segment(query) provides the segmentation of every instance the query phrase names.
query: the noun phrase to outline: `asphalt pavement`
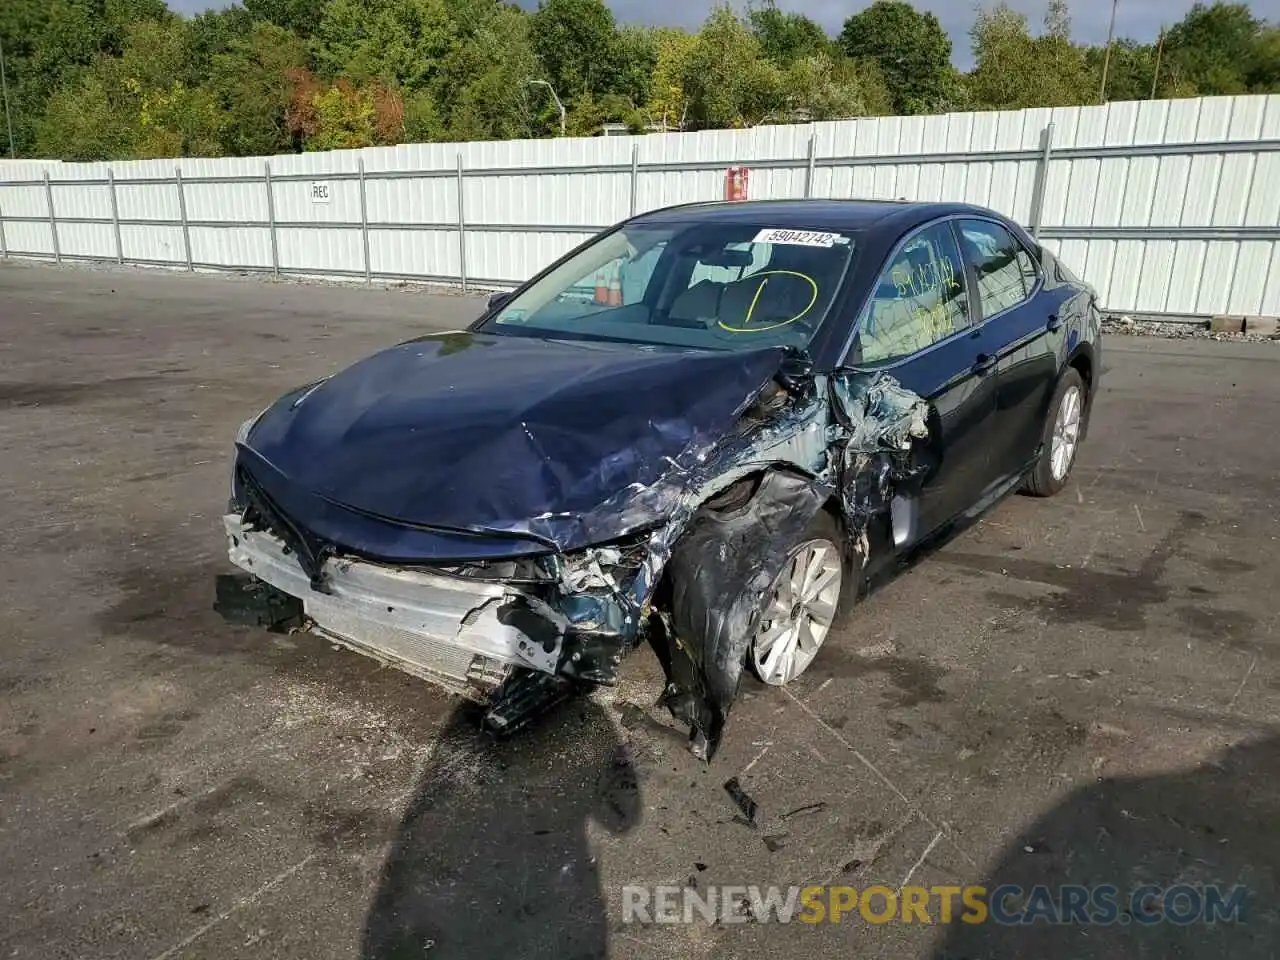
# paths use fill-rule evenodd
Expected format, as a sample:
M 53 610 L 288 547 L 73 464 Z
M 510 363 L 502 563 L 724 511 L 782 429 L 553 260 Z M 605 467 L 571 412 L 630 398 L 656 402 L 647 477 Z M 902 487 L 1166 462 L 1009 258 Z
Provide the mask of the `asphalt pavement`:
M 0 958 L 168 958 L 657 957 L 1271 957 L 1280 933 L 1280 667 L 1278 663 L 1280 344 L 1110 337 L 1090 435 L 1069 487 L 1050 501 L 1011 497 L 859 605 L 799 682 L 783 690 L 748 681 L 716 760 L 700 765 L 655 704 L 663 674 L 647 649 L 627 660 L 619 686 L 560 708 L 526 735 L 496 746 L 479 737 L 467 705 L 431 687 L 306 634 L 282 636 L 228 626 L 211 610 L 214 576 L 230 569 L 220 528 L 234 429 L 283 391 L 413 335 L 465 325 L 483 301 L 411 290 L 0 261 L 0 585 Z M 624 923 L 624 885 L 671 885 L 707 892 L 729 885 L 880 884 L 890 889 L 975 885 L 1247 886 L 1247 923 L 1079 925 L 868 922 L 856 912 L 839 923 Z M 759 809 L 750 823 L 722 786 L 734 776 Z

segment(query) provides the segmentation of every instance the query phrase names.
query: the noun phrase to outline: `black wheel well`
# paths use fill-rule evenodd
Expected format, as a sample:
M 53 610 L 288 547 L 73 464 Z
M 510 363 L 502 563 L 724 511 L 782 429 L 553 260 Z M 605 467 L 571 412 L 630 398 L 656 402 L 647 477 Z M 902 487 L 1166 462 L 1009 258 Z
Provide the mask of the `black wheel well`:
M 1080 375 L 1086 388 L 1086 397 L 1092 396 L 1093 387 L 1093 377 L 1092 360 L 1086 352 L 1080 351 L 1069 362 L 1068 366 L 1075 369 Z
M 765 464 L 728 484 L 703 502 L 696 512 L 707 511 L 720 514 L 730 514 L 744 509 L 755 496 L 766 474 L 771 470 L 786 469 L 799 472 L 784 464 Z M 671 587 L 669 566 L 664 566 L 659 576 L 652 595 L 652 604 L 655 608 L 669 610 Z M 833 494 L 820 510 L 830 514 L 843 530 L 843 514 L 838 495 Z M 675 543 L 689 530 L 687 526 Z
M 832 516 L 843 529 L 845 520 L 842 502 L 838 494 L 832 494 L 823 505 L 822 510 Z

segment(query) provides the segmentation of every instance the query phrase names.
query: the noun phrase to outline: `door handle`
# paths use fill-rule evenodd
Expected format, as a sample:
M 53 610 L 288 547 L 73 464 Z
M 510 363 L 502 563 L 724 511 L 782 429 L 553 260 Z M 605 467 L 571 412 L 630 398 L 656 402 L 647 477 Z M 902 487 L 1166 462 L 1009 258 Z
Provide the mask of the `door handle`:
M 1051 332 L 1058 330 L 1062 325 L 1062 319 L 1056 314 L 1050 314 L 1047 320 L 1046 329 Z
M 980 353 L 977 357 L 972 369 L 975 374 L 984 375 L 990 371 L 996 364 L 996 357 L 985 353 Z

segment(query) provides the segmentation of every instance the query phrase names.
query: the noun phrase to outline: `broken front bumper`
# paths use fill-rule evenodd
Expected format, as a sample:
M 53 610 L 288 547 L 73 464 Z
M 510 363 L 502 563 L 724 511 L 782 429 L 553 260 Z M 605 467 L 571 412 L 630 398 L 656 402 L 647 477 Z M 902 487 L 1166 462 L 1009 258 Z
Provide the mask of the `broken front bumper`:
M 474 698 L 486 697 L 518 667 L 549 675 L 556 673 L 560 644 L 536 641 L 508 620 L 520 598 L 509 584 L 473 581 L 339 557 L 326 560 L 323 571 L 327 592 L 312 590 L 310 578 L 278 537 L 260 529 L 245 527 L 239 514 L 224 516 L 231 560 L 236 566 L 300 601 L 312 629 L 337 643 Z

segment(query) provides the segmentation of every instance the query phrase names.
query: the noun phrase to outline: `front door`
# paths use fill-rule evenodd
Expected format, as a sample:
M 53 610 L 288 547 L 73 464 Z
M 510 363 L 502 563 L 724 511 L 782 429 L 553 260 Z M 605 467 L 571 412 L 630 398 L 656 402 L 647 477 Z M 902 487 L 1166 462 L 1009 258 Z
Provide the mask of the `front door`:
M 991 220 L 968 219 L 957 221 L 962 251 L 971 267 L 984 334 L 996 347 L 996 401 L 990 449 L 994 466 L 1001 477 L 1010 476 L 1029 467 L 1041 441 L 1044 421 L 1054 385 L 1066 330 L 1057 314 L 1062 297 L 1043 292 L 1039 266 L 1024 245 L 1003 226 Z
M 900 547 L 924 535 L 976 503 L 996 474 L 988 456 L 989 432 L 995 408 L 995 366 L 987 338 L 975 320 L 968 279 L 951 222 L 945 221 L 922 228 L 905 240 L 880 277 L 872 299 L 861 318 L 850 359 L 850 366 L 862 373 L 884 372 L 929 402 L 929 455 L 932 463 L 917 494 L 907 502 L 895 502 L 895 539 Z M 911 516 L 904 525 L 900 515 Z

